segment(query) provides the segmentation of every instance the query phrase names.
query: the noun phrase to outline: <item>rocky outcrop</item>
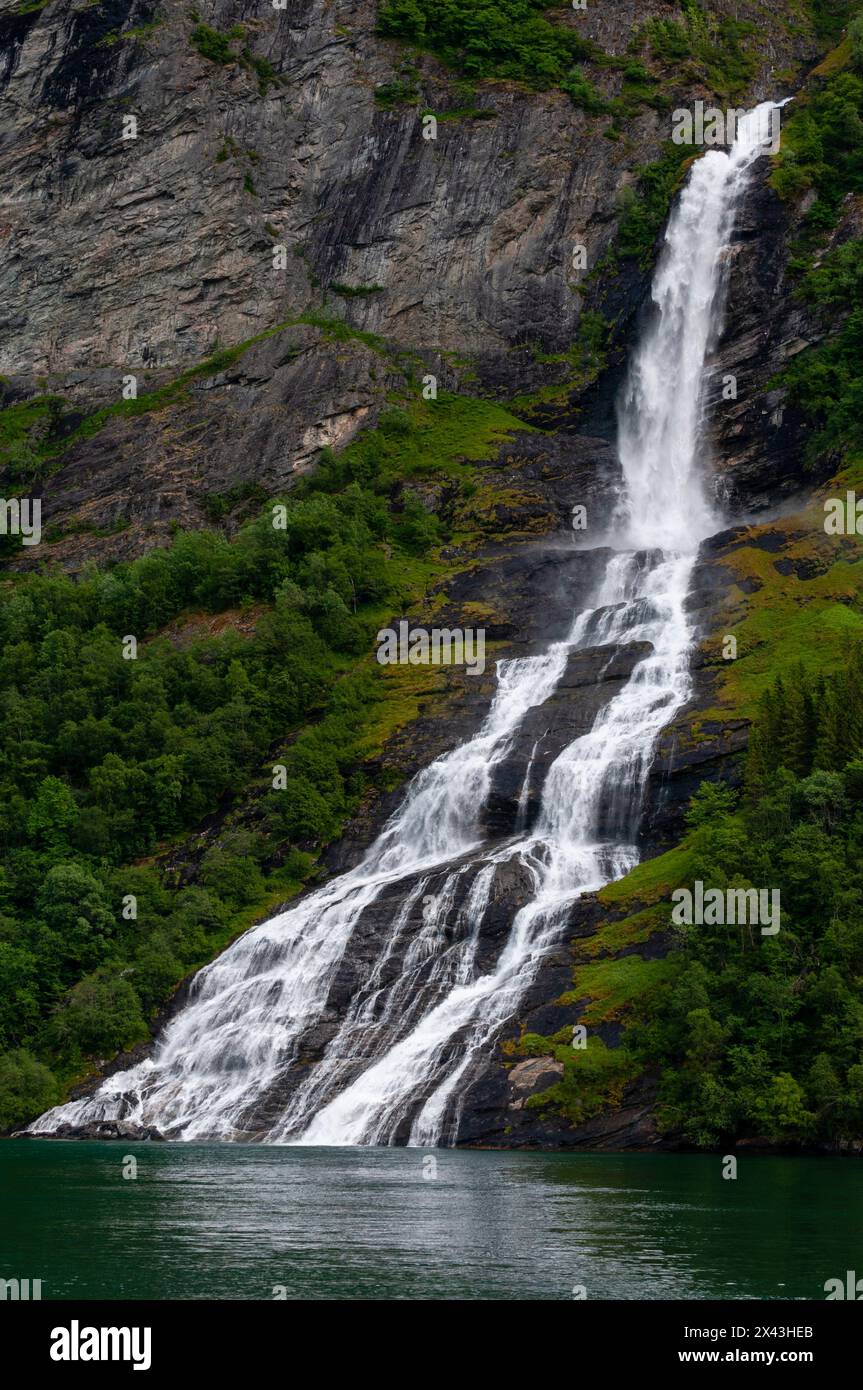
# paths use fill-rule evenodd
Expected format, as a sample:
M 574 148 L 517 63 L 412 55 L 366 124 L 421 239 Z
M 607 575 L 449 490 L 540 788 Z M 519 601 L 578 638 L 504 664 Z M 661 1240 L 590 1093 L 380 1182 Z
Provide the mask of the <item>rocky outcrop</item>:
M 374 423 L 389 390 L 404 381 L 388 360 L 363 343 L 334 344 L 319 327 L 295 324 L 255 344 L 234 363 L 188 384 L 181 398 L 144 414 L 110 416 L 98 432 L 71 445 L 42 492 L 42 522 L 50 541 L 50 559 L 74 574 L 90 560 L 128 560 L 156 545 L 168 544 L 177 527 L 195 529 L 212 523 L 214 500 L 253 492 L 260 501 L 283 494 L 316 460 L 322 447 L 343 446 L 362 426 Z M 17 568 L 38 568 L 44 561 L 44 547 L 18 553 Z M 14 401 L 19 377 L 6 384 L 7 398 Z

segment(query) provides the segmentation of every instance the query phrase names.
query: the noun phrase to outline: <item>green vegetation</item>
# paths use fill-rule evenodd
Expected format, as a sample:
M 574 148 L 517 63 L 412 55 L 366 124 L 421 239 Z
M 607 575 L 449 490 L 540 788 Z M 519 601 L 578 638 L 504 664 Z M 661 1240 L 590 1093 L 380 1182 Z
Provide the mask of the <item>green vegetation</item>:
M 0 409 L 0 465 L 14 486 L 25 487 L 41 480 L 49 469 L 48 458 L 52 443 L 68 432 L 64 427 L 63 399 L 59 397 L 46 395 Z
M 419 89 L 415 81 L 411 78 L 406 78 L 379 85 L 375 88 L 374 97 L 376 103 L 385 109 L 393 109 L 399 105 L 415 102 L 419 97 Z
M 808 679 L 801 671 L 778 682 L 765 697 L 748 760 L 746 794 L 742 808 L 720 787 L 704 787 L 690 814 L 693 877 L 713 886 L 741 888 L 768 885 L 782 892 L 781 931 L 774 937 L 760 937 L 757 928 L 698 926 L 679 928 L 677 977 L 649 1023 L 635 1033 L 634 1047 L 664 1063 L 662 1094 L 666 1122 L 680 1128 L 692 1143 L 710 1145 L 732 1136 L 759 1135 L 772 1140 L 834 1141 L 858 1136 L 863 1122 L 863 875 L 859 853 L 863 831 L 860 797 L 863 779 L 863 653 L 851 653 L 845 671 L 828 679 Z
M 372 296 L 383 292 L 384 287 L 376 284 L 371 286 L 350 286 L 340 282 L 332 282 L 328 287 L 331 292 L 345 298 L 360 298 Z
M 863 192 L 863 65 L 861 61 L 859 74 L 844 65 L 829 72 L 826 78 L 815 77 L 809 94 L 801 97 L 783 124 L 782 146 L 775 160 L 772 184 L 784 199 L 796 198 L 812 189 L 816 196 L 806 215 L 804 228 L 815 238 L 836 225 L 842 203 L 847 194 Z
M 379 9 L 379 33 L 433 52 L 443 63 L 472 80 L 503 79 L 518 81 L 537 91 L 557 87 L 590 115 L 632 116 L 643 103 L 664 109 L 668 99 L 657 90 L 656 78 L 639 58 L 631 55 L 619 58 L 607 54 L 572 28 L 552 21 L 545 0 L 409 0 L 384 0 Z M 419 94 L 418 73 L 409 65 L 400 78 L 375 90 L 376 101 L 386 108 L 416 100 Z M 623 72 L 621 97 L 606 98 L 580 64 Z M 483 118 L 493 114 L 474 107 L 469 114 Z
M 267 500 L 267 492 L 260 484 L 250 482 L 238 484 L 223 493 L 211 493 L 205 498 L 204 507 L 208 519 L 211 523 L 216 524 L 245 504 L 253 505 L 257 511 Z
M 245 25 L 236 24 L 226 31 L 219 31 L 204 23 L 197 23 L 190 34 L 190 41 L 202 57 L 221 66 L 226 66 L 235 63 L 256 74 L 261 95 L 265 95 L 271 85 L 280 85 L 282 78 L 267 58 L 253 54 L 246 44 L 238 53 L 233 45 L 245 38 Z
M 299 889 L 322 845 L 332 839 L 374 783 L 362 769 L 387 735 L 416 712 L 417 700 L 435 688 L 436 672 L 384 673 L 370 658 L 374 632 L 395 611 L 405 611 L 443 569 L 432 548 L 454 534 L 401 484 L 411 476 L 447 476 L 472 496 L 470 459 L 489 458 L 520 421 L 492 403 L 444 397 L 391 410 L 339 457 L 325 449 L 317 474 L 229 541 L 210 532 L 179 535 L 172 547 L 76 581 L 56 575 L 15 576 L 0 587 L 0 738 L 3 766 L 0 788 L 0 1125 L 21 1124 L 100 1058 L 147 1036 L 147 1024 L 184 974 L 210 960 L 231 938 Z M 214 519 L 262 497 L 248 486 L 209 500 Z M 183 836 L 214 813 L 220 829 L 183 850 Z M 150 857 L 171 843 L 183 867 L 159 869 Z M 356 336 L 342 323 L 320 319 L 318 326 L 338 342 Z M 124 660 L 122 640 L 133 633 L 138 641 L 136 660 Z M 272 767 L 285 766 L 286 787 L 273 790 Z M 7 432 L 21 434 L 21 407 L 14 407 Z M 220 615 L 208 633 L 206 614 Z M 392 767 L 380 783 L 392 787 Z M 252 796 L 250 816 L 240 796 Z
M 863 648 L 855 648 L 837 675 L 808 677 L 802 669 L 776 682 L 764 696 L 752 738 L 742 799 L 727 786 L 705 783 L 690 806 L 686 844 L 602 891 L 604 902 L 653 901 L 654 905 L 607 925 L 580 947 L 570 1000 L 589 999 L 583 1018 L 589 1029 L 622 1017 L 630 1023 L 618 1048 L 609 1049 L 593 1035 L 585 1050 L 573 1049 L 569 1027 L 552 1039 L 525 1034 L 513 1050 L 519 1055 L 552 1055 L 564 1063 L 564 1078 L 528 1104 L 552 1108 L 577 1123 L 620 1101 L 626 1086 L 648 1068 L 660 1071 L 660 1123 L 696 1147 L 714 1148 L 752 1137 L 776 1143 L 834 1143 L 858 1137 L 863 1120 L 863 810 Z M 781 931 L 762 937 L 759 926 L 699 924 L 669 928 L 671 889 L 697 882 L 723 890 L 778 889 L 781 895 Z M 660 961 L 620 952 L 671 928 L 674 950 Z
M 437 112 L 423 111 L 422 115 L 435 115 L 438 122 L 446 123 L 465 119 L 478 120 L 493 120 L 498 118 L 498 112 L 491 108 L 484 108 L 471 105 Z
M 190 33 L 190 42 L 203 57 L 212 62 L 222 65 L 226 65 L 239 61 L 238 56 L 231 47 L 232 43 L 244 37 L 245 31 L 243 25 L 234 25 L 229 31 L 221 32 L 203 23 L 198 23 Z
M 643 30 L 652 57 L 667 68 L 677 69 L 681 80 L 689 83 L 702 79 L 718 97 L 732 98 L 744 92 L 756 71 L 756 57 L 746 44 L 756 32 L 755 24 L 725 15 L 714 15 L 694 0 L 680 0 L 681 19 L 649 19 Z
M 120 42 L 131 41 L 143 41 L 150 37 L 163 26 L 164 19 L 158 18 L 150 22 L 121 32 L 116 31 L 109 34 L 99 41 L 99 46 L 113 46 Z
M 834 43 L 838 42 L 846 25 L 860 7 L 860 0 L 807 0 L 808 8 L 811 14 L 813 25 L 817 38 L 824 43 Z
M 569 73 L 560 80 L 560 86 L 571 98 L 574 104 L 592 115 L 608 114 L 618 109 L 617 104 L 607 100 L 579 67 L 573 67 Z
M 319 329 L 324 341 L 346 343 L 353 341 L 361 342 L 384 355 L 386 350 L 383 340 L 373 334 L 356 329 L 342 320 L 320 313 L 310 312 L 275 326 L 230 348 L 219 348 L 209 357 L 158 389 L 143 392 L 135 399 L 122 399 L 85 416 L 79 411 L 66 409 L 62 397 L 46 395 L 0 409 L 0 468 L 14 486 L 5 488 L 7 496 L 21 490 L 33 480 L 43 478 L 56 467 L 67 450 L 77 441 L 94 436 L 114 417 L 134 417 L 188 402 L 190 388 L 194 383 L 227 370 L 252 346 L 297 325 L 306 324 Z M 0 382 L 0 402 L 3 397 L 3 386 Z
M 25 1116 L 37 1115 L 58 1101 L 58 1090 L 56 1081 L 50 1070 L 34 1058 L 24 1049 L 0 1055 L 0 1131 L 11 1128 Z
M 634 190 L 624 202 L 615 248 L 618 257 L 636 259 L 644 267 L 649 265 L 657 237 L 667 216 L 672 199 L 684 176 L 686 162 L 691 158 L 691 150 L 667 141 L 660 159 L 647 165 L 639 172 Z
M 3 773 L 0 821 L 0 942 L 9 958 L 0 1028 L 3 1049 L 31 1046 L 62 1075 L 142 1034 L 146 1017 L 184 970 L 211 957 L 233 913 L 262 895 L 257 862 L 268 848 L 265 838 L 233 835 L 201 860 L 199 886 L 168 895 L 153 870 L 119 869 L 228 804 L 257 774 L 271 747 L 318 711 L 325 716 L 317 729 L 301 733 L 286 756 L 287 789 L 262 796 L 263 829 L 299 850 L 331 837 L 365 788 L 352 770 L 370 706 L 381 696 L 371 674 L 340 677 L 370 646 L 381 603 L 402 601 L 412 557 L 436 538 L 433 520 L 390 508 L 381 494 L 354 484 L 337 497 L 314 494 L 286 502 L 282 530 L 268 512 L 231 543 L 208 532 L 180 536 L 173 547 L 79 582 L 36 574 L 7 587 L 0 602 Z M 220 613 L 263 601 L 268 606 L 247 638 L 228 625 L 219 636 L 182 645 L 155 634 L 186 610 Z M 125 922 L 120 908 L 127 892 L 143 899 L 136 921 Z M 123 659 L 127 633 L 140 642 L 136 660 Z
M 838 459 L 847 451 L 863 451 L 863 238 L 844 243 L 808 272 L 801 285 L 801 296 L 821 311 L 827 332 L 824 342 L 794 358 L 779 380 L 788 388 L 790 400 L 804 410 L 817 426 L 808 444 L 808 455 L 814 461 L 831 454 Z
M 790 400 L 804 410 L 816 427 L 807 446 L 812 461 L 831 455 L 838 461 L 844 454 L 863 449 L 861 347 L 863 340 L 863 239 L 850 240 L 824 255 L 820 250 L 828 233 L 838 225 L 847 197 L 863 194 L 863 15 L 849 25 L 848 38 L 813 74 L 808 91 L 797 101 L 783 129 L 782 147 L 776 159 L 771 182 L 782 198 L 793 201 L 808 193 L 811 199 L 795 249 L 794 267 L 800 276 L 798 296 L 815 309 L 823 325 L 824 341 L 795 357 L 774 384 L 788 387 Z
M 377 487 L 389 487 L 398 481 L 427 477 L 448 477 L 468 484 L 474 475 L 470 463 L 492 457 L 512 433 L 528 428 L 523 421 L 491 401 L 442 393 L 436 401 L 411 401 L 402 409 L 393 409 L 381 418 L 377 432 L 363 434 L 338 455 L 323 449 L 317 471 L 309 483 L 311 489 L 336 490 L 353 482 L 368 483 L 373 479 Z M 417 524 L 422 520 L 418 512 L 415 517 Z
M 565 380 L 558 384 L 544 386 L 533 392 L 514 398 L 510 403 L 511 410 L 529 420 L 545 405 L 564 402 L 571 393 L 583 390 L 596 380 L 607 364 L 607 353 L 612 324 L 597 312 L 585 309 L 579 319 L 577 337 L 566 351 L 554 354 L 544 353 L 535 349 L 533 355 L 536 362 L 565 364 L 568 369 Z
M 271 86 L 277 86 L 281 84 L 282 78 L 269 60 L 265 57 L 252 54 L 248 47 L 243 47 L 240 57 L 241 64 L 255 72 L 258 79 L 259 94 L 265 95 Z
M 545 0 L 450 0 L 383 0 L 379 9 L 378 32 L 385 37 L 400 39 L 435 53 L 447 65 L 473 78 L 499 77 L 522 81 L 539 90 L 559 85 L 571 71 L 574 63 L 592 56 L 595 47 L 572 30 L 550 22 L 543 13 L 550 8 Z
M 644 271 L 651 265 L 658 236 L 668 215 L 672 200 L 682 183 L 692 151 L 670 141 L 664 145 L 661 157 L 636 171 L 634 184 L 623 192 L 621 199 L 621 215 L 616 238 L 611 247 L 590 273 L 589 279 L 599 279 L 605 282 L 619 270 L 621 260 L 634 259 Z

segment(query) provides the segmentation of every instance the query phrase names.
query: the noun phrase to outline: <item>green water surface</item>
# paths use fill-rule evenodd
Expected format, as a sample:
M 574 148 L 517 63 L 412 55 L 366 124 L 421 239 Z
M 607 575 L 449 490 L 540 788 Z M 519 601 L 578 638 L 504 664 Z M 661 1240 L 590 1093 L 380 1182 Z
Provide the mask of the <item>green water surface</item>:
M 554 1154 L 373 1149 L 328 1149 L 39 1141 L 0 1141 L 0 1278 L 41 1279 L 43 1299 L 269 1299 L 283 1289 L 289 1299 L 570 1299 L 579 1285 L 590 1299 L 824 1299 L 824 1281 L 863 1268 L 863 1167 L 859 1160 L 771 1157 L 741 1157 L 736 1181 L 725 1180 L 719 1156 Z

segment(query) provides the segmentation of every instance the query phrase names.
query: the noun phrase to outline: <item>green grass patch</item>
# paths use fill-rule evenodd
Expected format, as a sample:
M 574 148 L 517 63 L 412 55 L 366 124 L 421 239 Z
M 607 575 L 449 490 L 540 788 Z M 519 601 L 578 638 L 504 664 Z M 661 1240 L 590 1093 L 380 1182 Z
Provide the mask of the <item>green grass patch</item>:
M 686 880 L 690 867 L 690 857 L 687 847 L 683 845 L 672 849 L 663 854 L 644 861 L 623 878 L 610 883 L 600 890 L 599 901 L 608 905 L 633 903 L 651 905 L 669 896 L 672 889 Z
M 562 997 L 562 1002 L 573 1002 L 586 998 L 590 1001 L 582 1014 L 582 1022 L 589 1028 L 617 1020 L 636 1006 L 643 1007 L 647 998 L 673 975 L 675 967 L 671 959 L 647 960 L 638 955 L 631 955 L 616 959 L 603 960 L 576 967 L 573 978 L 573 988 Z
M 829 672 L 841 668 L 849 650 L 863 635 L 863 560 L 838 559 L 824 573 L 808 579 L 779 573 L 773 561 L 789 558 L 805 558 L 812 549 L 808 537 L 780 554 L 772 554 L 754 546 L 734 551 L 724 562 L 741 580 L 761 582 L 755 593 L 738 589 L 736 602 L 732 593 L 726 630 L 736 634 L 739 654 L 733 662 L 722 663 L 719 673 L 720 717 L 730 709 L 739 716 L 753 717 L 762 693 L 783 672 L 802 665 L 809 671 Z M 823 513 L 816 504 L 812 524 L 823 524 Z
M 534 349 L 534 360 L 543 364 L 561 364 L 567 367 L 566 379 L 560 383 L 545 385 L 532 392 L 519 395 L 510 402 L 510 408 L 517 414 L 524 414 L 529 421 L 535 408 L 554 403 L 564 403 L 571 394 L 584 390 L 597 379 L 606 366 L 609 342 L 613 325 L 598 312 L 585 310 L 580 317 L 576 340 L 563 352 L 551 354 Z
M 640 1062 L 622 1048 L 609 1048 L 598 1038 L 588 1038 L 586 1049 L 576 1049 L 558 1046 L 553 1049 L 553 1056 L 564 1064 L 564 1074 L 561 1080 L 545 1091 L 527 1098 L 526 1108 L 540 1112 L 550 1110 L 563 1117 L 572 1125 L 577 1126 L 607 1109 L 619 1106 L 627 1086 L 635 1080 L 642 1070 Z
M 382 487 L 395 478 L 407 479 L 432 476 L 464 480 L 471 476 L 470 463 L 492 460 L 512 434 L 530 428 L 507 409 L 493 402 L 470 397 L 442 393 L 437 400 L 426 401 L 413 399 L 383 415 L 376 430 L 362 435 L 336 456 L 325 449 L 314 485 L 325 488 L 336 487 L 351 479 L 373 479 Z

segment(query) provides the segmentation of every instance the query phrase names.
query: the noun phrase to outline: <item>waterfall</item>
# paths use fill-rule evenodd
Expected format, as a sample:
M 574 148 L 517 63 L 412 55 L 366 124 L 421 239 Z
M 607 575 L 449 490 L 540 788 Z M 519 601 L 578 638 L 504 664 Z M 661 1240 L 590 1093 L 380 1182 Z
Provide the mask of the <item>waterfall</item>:
M 110 1119 L 151 1126 L 173 1139 L 244 1139 L 307 1144 L 454 1143 L 464 1091 L 478 1063 L 517 1008 L 545 953 L 563 934 L 570 908 L 579 896 L 627 873 L 639 860 L 636 842 L 642 797 L 657 738 L 690 697 L 689 657 L 694 637 L 685 607 L 699 545 L 716 527 L 701 460 L 704 364 L 722 319 L 722 258 L 747 170 L 762 149 L 765 104 L 742 120 L 731 152 L 711 151 L 696 161 L 673 211 L 652 286 L 651 312 L 619 399 L 618 436 L 623 481 L 612 528 L 616 545 L 590 606 L 573 621 L 569 634 L 539 656 L 498 663 L 496 693 L 479 733 L 416 775 L 404 800 L 359 865 L 245 935 L 195 977 L 187 1003 L 165 1030 L 151 1059 L 106 1080 L 93 1096 L 51 1110 L 30 1126 L 33 1134 Z M 525 813 L 534 757 L 525 777 L 515 837 L 494 847 L 485 840 L 481 819 L 494 777 L 527 713 L 551 697 L 574 650 L 645 643 L 649 647 L 625 684 L 598 714 L 592 728 L 563 750 L 545 775 L 538 816 L 528 832 Z M 336 1025 L 330 1016 L 331 992 L 370 912 L 380 912 L 391 896 L 395 901 L 385 938 Z M 477 966 L 481 930 L 498 877 L 503 871 L 519 873 L 527 891 L 491 969 Z M 313 1065 L 303 1055 L 304 1038 L 325 1024 L 331 1035 Z

